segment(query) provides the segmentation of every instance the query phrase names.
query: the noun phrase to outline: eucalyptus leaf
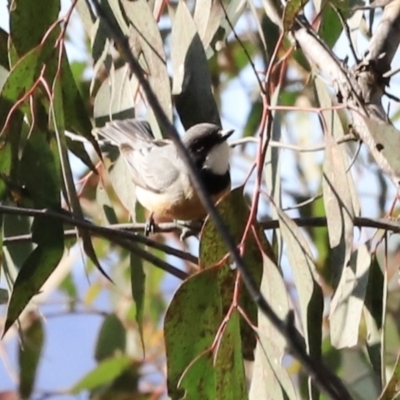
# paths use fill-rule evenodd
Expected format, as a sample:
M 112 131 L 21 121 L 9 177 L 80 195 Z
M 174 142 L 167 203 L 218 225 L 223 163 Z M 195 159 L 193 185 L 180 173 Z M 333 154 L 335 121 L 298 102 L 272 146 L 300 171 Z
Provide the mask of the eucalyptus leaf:
M 131 177 L 131 173 L 127 164 L 123 157 L 119 156 L 116 162 L 114 163 L 109 172 L 111 183 L 115 192 L 120 200 L 124 206 L 129 212 L 131 216 L 133 221 L 136 221 L 136 202 L 137 204 L 135 193 L 136 193 L 136 189 Z
M 128 356 L 120 355 L 115 357 L 106 359 L 100 363 L 97 367 L 88 373 L 68 391 L 71 394 L 75 394 L 75 395 L 84 390 L 92 390 L 98 387 L 108 383 L 122 374 L 126 370 L 128 369 L 132 362 L 132 360 Z
M 137 323 L 141 341 L 142 342 L 143 352 L 144 354 L 144 338 L 143 334 L 144 320 L 145 287 L 146 281 L 146 275 L 144 271 L 143 259 L 132 253 L 130 255 L 130 277 L 132 296 L 135 303 L 136 312 L 135 313 L 135 319 Z
M 375 143 L 375 147 L 385 159 L 390 169 L 396 177 L 399 182 L 400 180 L 400 159 L 398 156 L 400 149 L 400 131 L 390 124 L 378 122 L 370 118 L 363 118 Z
M 369 250 L 365 245 L 361 245 L 354 255 L 350 263 L 344 270 L 336 292 L 330 307 L 336 311 L 330 315 L 330 327 L 332 344 L 337 348 L 351 347 L 356 346 L 359 340 L 359 332 L 365 297 L 368 283 L 369 269 L 371 258 Z
M 307 242 L 299 227 L 281 210 L 277 208 L 282 236 L 283 241 L 286 246 L 288 256 L 299 298 L 299 303 L 302 327 L 307 349 L 310 356 L 320 359 L 322 351 L 322 325 L 323 297 L 321 288 L 314 278 L 315 268 L 311 251 Z M 309 381 L 309 399 L 317 399 L 319 396 L 318 389 Z
M 21 338 L 22 344 L 19 348 L 18 354 L 20 374 L 19 375 L 19 393 L 22 399 L 26 399 L 31 398 L 35 383 L 39 363 L 41 358 L 44 342 L 44 327 L 41 318 L 33 313 L 29 316 L 31 320 L 29 327 L 24 330 Z
M 147 1 L 143 0 L 129 1 L 125 0 L 121 3 L 131 24 L 130 35 L 130 40 L 137 37 L 148 71 L 148 77 L 150 85 L 157 95 L 157 98 L 161 106 L 171 122 L 173 115 L 170 83 L 161 34 L 153 15 L 153 13 Z
M 116 314 L 109 314 L 104 320 L 99 332 L 97 339 L 95 351 L 95 358 L 98 363 L 104 360 L 124 353 L 126 346 L 126 331 L 124 326 L 121 321 Z
M 185 3 L 183 0 L 179 1 L 171 33 L 171 58 L 173 70 L 173 87 L 172 92 L 175 96 L 176 106 L 179 115 L 183 125 L 187 129 L 198 123 L 205 122 L 215 123 L 221 125 L 218 109 L 213 95 L 211 89 L 211 78 L 208 68 L 206 55 L 194 21 Z
M 116 70 L 112 69 L 109 77 L 104 80 L 96 95 L 94 102 L 94 108 L 93 113 L 95 121 L 95 125 L 99 127 L 103 126 L 108 121 L 115 119 L 126 119 L 135 117 L 135 101 L 134 103 L 135 88 L 131 84 L 129 68 L 125 66 Z
M 14 48 L 20 57 L 24 55 L 32 49 L 39 45 L 48 31 L 50 27 L 58 17 L 60 10 L 60 1 L 56 0 L 49 2 L 46 0 L 36 0 L 33 2 L 29 0 L 13 0 L 10 12 L 10 29 L 11 37 Z

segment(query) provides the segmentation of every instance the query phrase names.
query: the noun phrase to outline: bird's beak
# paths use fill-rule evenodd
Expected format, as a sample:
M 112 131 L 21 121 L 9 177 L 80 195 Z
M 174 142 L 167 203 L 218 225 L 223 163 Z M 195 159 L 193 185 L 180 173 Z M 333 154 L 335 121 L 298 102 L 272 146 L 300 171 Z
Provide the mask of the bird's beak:
M 234 130 L 221 130 L 220 133 L 222 141 L 226 141 L 234 132 Z

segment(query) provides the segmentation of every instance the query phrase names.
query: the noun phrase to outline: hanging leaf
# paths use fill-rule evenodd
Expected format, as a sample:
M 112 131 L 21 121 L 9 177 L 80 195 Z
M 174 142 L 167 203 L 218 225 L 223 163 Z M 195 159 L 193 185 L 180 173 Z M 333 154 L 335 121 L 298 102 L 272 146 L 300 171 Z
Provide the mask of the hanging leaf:
M 109 314 L 104 320 L 97 338 L 97 341 L 95 351 L 95 358 L 98 363 L 108 358 L 111 358 L 124 353 L 126 348 L 126 331 L 124 326 L 121 321 L 116 314 Z
M 135 117 L 135 105 L 134 98 L 137 88 L 131 84 L 129 68 L 125 66 L 116 70 L 112 69 L 109 77 L 104 80 L 95 97 L 93 114 L 95 119 L 95 124 L 98 128 L 104 126 L 106 122 L 115 119 L 126 119 Z
M 146 0 L 129 1 L 125 0 L 121 3 L 131 24 L 129 37 L 131 41 L 135 39 L 139 42 L 140 51 L 143 55 L 144 61 L 148 70 L 148 77 L 150 85 L 155 92 L 162 108 L 171 122 L 173 115 L 170 82 L 161 34 L 153 15 L 151 8 Z
M 366 246 L 362 245 L 355 253 L 353 258 L 344 270 L 334 297 L 330 306 L 336 311 L 330 317 L 330 321 L 331 343 L 337 348 L 351 347 L 356 346 L 359 340 L 359 332 L 361 319 L 368 282 L 369 268 L 371 260 L 370 252 Z
M 232 31 L 231 25 L 234 26 L 244 11 L 246 4 L 245 2 L 238 0 L 229 1 L 225 0 L 220 1 L 202 0 L 198 0 L 195 4 L 195 9 L 193 18 L 195 23 L 204 48 L 207 54 L 207 58 L 209 58 L 213 55 L 214 51 L 219 51 L 229 35 Z M 226 22 L 228 17 L 230 23 Z
M 219 267 L 211 267 L 191 277 L 183 283 L 174 296 L 166 313 L 164 325 L 164 332 L 166 348 L 168 377 L 167 378 L 168 394 L 174 400 L 180 399 L 184 395 L 188 398 L 195 400 L 224 398 L 233 400 L 237 398 L 246 399 L 246 384 L 243 365 L 239 332 L 239 321 L 236 312 L 230 316 L 229 321 L 223 332 L 219 333 L 219 344 L 213 349 L 211 348 L 223 319 L 225 317 L 219 284 L 221 271 Z M 225 298 L 231 291 L 231 284 L 226 289 Z M 227 378 L 230 384 L 226 384 Z
M 176 106 L 179 115 L 183 125 L 187 129 L 198 123 L 205 122 L 215 123 L 221 125 L 218 109 L 213 95 L 211 89 L 211 78 L 208 69 L 207 60 L 204 49 L 191 15 L 184 1 L 179 1 L 171 33 L 171 59 L 174 73 L 173 76 L 173 87 L 172 92 L 175 96 Z
M 365 297 L 365 305 L 364 309 L 365 321 L 367 332 L 367 338 L 366 340 L 368 353 L 372 367 L 375 372 L 376 378 L 382 388 L 382 383 L 386 380 L 384 361 L 382 356 L 385 331 L 383 329 L 387 297 L 387 274 L 383 272 L 375 255 L 373 254 L 369 270 L 367 291 Z
M 231 234 L 237 243 L 241 243 L 244 230 L 250 214 L 248 207 L 243 196 L 243 188 L 239 187 L 231 192 L 218 203 L 218 209 L 221 216 L 229 228 Z M 208 217 L 203 226 L 200 239 L 200 268 L 206 268 L 218 264 L 223 259 L 227 252 L 226 247 L 217 230 L 213 221 Z M 243 256 L 244 260 L 257 284 L 260 285 L 262 272 L 263 258 L 256 239 L 252 231 L 247 237 L 244 243 L 246 251 Z M 243 352 L 245 359 L 254 360 L 254 351 L 256 343 L 254 332 L 247 322 L 243 320 L 241 324 L 241 331 L 243 343 Z M 257 326 L 257 308 L 253 300 L 249 295 L 247 290 L 242 290 L 240 294 L 240 303 L 243 310 L 253 325 Z M 222 289 L 226 284 L 224 275 L 221 271 L 221 278 L 220 285 Z M 230 276 L 230 272 L 229 260 L 224 263 L 226 270 Z M 232 300 L 230 294 L 226 300 L 228 306 Z
M 45 35 L 49 33 L 49 29 L 57 19 L 60 11 L 60 2 L 56 0 L 51 2 L 44 0 L 38 0 L 34 2 L 27 0 L 12 0 L 12 4 L 10 8 L 10 38 L 14 48 L 20 57 L 21 57 L 37 46 L 40 45 Z
M 95 369 L 91 371 L 87 374 L 69 390 L 69 394 L 75 395 L 84 390 L 92 390 L 100 386 L 108 383 L 112 381 L 123 373 L 131 365 L 132 361 L 129 357 L 121 355 L 111 358 L 109 358 L 101 362 Z
M 309 246 L 301 231 L 293 221 L 281 210 L 277 209 L 283 241 L 287 248 L 287 252 L 299 298 L 299 304 L 302 327 L 307 349 L 310 356 L 316 359 L 321 359 L 322 329 L 323 296 L 321 288 L 315 280 L 314 276 L 315 272 L 315 267 Z M 317 388 L 309 381 L 309 399 L 315 399 L 319 396 Z
M 36 378 L 37 370 L 42 353 L 44 342 L 44 328 L 40 317 L 34 313 L 31 313 L 28 318 L 30 319 L 30 326 L 22 332 L 21 343 L 18 353 L 20 374 L 19 375 L 19 393 L 22 399 L 27 399 L 31 397 Z
M 135 319 L 137 323 L 143 349 L 144 351 L 143 325 L 144 319 L 145 286 L 146 280 L 146 275 L 144 271 L 143 259 L 136 256 L 135 254 L 131 253 L 130 256 L 130 276 L 132 296 L 135 303 L 136 312 L 135 313 Z

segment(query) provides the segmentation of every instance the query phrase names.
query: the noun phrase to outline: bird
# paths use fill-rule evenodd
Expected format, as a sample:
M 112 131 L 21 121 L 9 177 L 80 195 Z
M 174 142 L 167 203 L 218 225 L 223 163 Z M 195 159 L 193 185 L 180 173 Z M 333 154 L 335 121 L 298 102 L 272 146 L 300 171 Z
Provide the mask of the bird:
M 121 155 L 127 164 L 130 175 L 135 187 L 135 196 L 139 203 L 150 212 L 150 221 L 154 221 L 153 216 L 165 217 L 173 220 L 184 221 L 202 220 L 207 214 L 193 185 L 188 169 L 172 141 L 168 139 L 156 139 L 153 134 L 150 125 L 147 121 L 134 119 L 108 121 L 102 128 L 97 128 L 96 132 L 118 147 Z M 223 130 L 220 126 L 210 123 L 199 123 L 189 128 L 183 136 L 182 141 L 199 172 L 205 188 L 215 204 L 225 194 L 229 192 L 231 187 L 230 164 L 230 152 L 227 140 L 235 130 Z

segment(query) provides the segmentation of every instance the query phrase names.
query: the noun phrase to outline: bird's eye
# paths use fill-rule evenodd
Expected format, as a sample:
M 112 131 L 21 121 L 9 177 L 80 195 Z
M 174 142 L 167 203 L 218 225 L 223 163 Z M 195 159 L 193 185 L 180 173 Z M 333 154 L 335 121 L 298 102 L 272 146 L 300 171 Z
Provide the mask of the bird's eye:
M 196 152 L 200 153 L 204 151 L 204 146 L 199 146 L 196 148 Z

